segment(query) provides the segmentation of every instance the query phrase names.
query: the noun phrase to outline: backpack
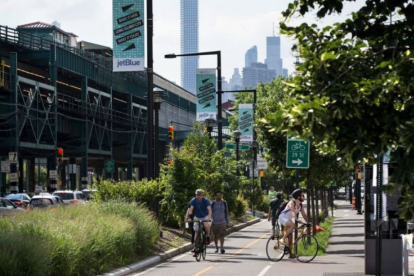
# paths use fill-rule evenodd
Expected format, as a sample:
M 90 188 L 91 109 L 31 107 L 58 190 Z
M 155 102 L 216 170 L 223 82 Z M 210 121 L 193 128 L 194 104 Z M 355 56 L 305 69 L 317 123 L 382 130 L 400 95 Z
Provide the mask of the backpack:
M 286 213 L 290 211 L 290 209 L 285 211 L 283 210 L 285 209 L 287 205 L 290 201 L 284 201 L 280 206 L 275 216 L 275 219 L 278 219 L 281 213 Z M 294 208 L 295 208 L 296 202 L 297 201 L 293 200 L 294 204 Z M 301 209 L 303 208 L 302 203 L 300 203 Z
M 224 205 L 224 208 L 225 214 L 228 214 L 227 205 L 226 201 L 222 201 Z M 213 210 L 214 206 L 216 202 L 217 201 L 213 201 L 211 205 L 211 209 Z

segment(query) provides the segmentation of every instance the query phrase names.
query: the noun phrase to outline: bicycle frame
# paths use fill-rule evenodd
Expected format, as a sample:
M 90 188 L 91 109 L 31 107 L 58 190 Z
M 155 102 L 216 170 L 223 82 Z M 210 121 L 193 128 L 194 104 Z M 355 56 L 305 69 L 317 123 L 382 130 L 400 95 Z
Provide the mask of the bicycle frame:
M 295 246 L 302 236 L 307 233 L 307 229 L 305 225 L 303 225 L 299 227 L 294 228 L 300 230 L 301 230 L 299 235 L 296 238 L 289 246 L 290 249 L 293 249 L 293 246 Z M 284 237 L 283 236 L 287 230 L 287 228 L 285 225 L 282 232 L 280 235 L 280 237 Z M 290 234 L 293 235 L 293 233 Z

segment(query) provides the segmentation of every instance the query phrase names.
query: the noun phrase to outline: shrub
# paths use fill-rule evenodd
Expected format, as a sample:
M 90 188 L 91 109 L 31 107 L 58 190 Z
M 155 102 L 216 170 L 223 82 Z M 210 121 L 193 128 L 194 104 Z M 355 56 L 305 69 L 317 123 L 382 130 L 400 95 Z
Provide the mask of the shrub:
M 327 218 L 328 217 L 325 211 L 321 211 L 320 213 L 319 211 L 318 220 L 319 218 L 318 224 L 320 224 L 324 222 L 325 222 L 325 221 Z
M 234 209 L 230 210 L 235 217 L 238 218 L 242 217 L 246 215 L 247 207 L 247 202 L 243 197 L 239 195 L 235 200 Z
M 116 266 L 122 266 L 137 259 L 138 255 L 145 254 L 147 249 L 153 245 L 159 235 L 159 226 L 147 209 L 140 204 L 111 201 L 110 202 L 71 206 L 45 211 L 34 210 L 20 216 L 2 219 L 0 225 L 0 275 L 81 275 L 94 274 L 109 270 Z
M 270 199 L 268 196 L 263 196 L 263 200 L 261 206 L 260 204 L 259 210 L 263 211 L 264 212 L 268 212 L 269 209 Z

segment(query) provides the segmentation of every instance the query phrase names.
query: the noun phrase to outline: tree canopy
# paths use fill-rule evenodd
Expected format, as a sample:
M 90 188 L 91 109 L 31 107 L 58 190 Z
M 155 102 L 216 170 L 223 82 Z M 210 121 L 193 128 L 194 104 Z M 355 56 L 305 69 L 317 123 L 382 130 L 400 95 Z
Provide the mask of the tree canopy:
M 296 65 L 297 74 L 291 81 L 287 82 L 289 99 L 279 105 L 277 111 L 267 115 L 265 122 L 270 125 L 272 131 L 277 131 L 312 139 L 314 144 L 325 152 L 336 152 L 350 167 L 363 160 L 375 164 L 377 155 L 384 154 L 392 148 L 391 161 L 398 164 L 390 183 L 406 191 L 402 202 L 413 202 L 414 196 L 414 113 L 413 90 L 414 56 L 412 48 L 414 44 L 414 4 L 408 0 L 367 0 L 363 6 L 344 21 L 322 28 L 304 23 L 299 26 L 288 26 L 286 21 L 281 23 L 281 31 L 298 41 L 293 48 L 302 61 Z M 292 2 L 283 14 L 287 20 L 293 16 L 302 16 L 313 11 L 320 18 L 342 12 L 344 3 L 354 1 L 346 0 L 301 0 Z M 414 206 L 401 204 L 402 216 L 411 219 L 414 215 Z

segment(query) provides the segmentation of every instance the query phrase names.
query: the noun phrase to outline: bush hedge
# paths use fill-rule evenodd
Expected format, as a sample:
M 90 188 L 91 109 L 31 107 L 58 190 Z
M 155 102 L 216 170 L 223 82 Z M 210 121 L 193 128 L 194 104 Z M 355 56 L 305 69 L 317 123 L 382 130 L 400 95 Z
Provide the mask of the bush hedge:
M 144 255 L 149 248 L 155 243 L 159 235 L 159 226 L 148 209 L 138 204 L 113 201 L 108 202 L 64 207 L 53 210 L 36 210 L 11 218 L 0 219 L 0 276 L 10 275 L 90 275 L 109 270 L 115 267 L 125 265 L 136 260 L 139 255 Z

